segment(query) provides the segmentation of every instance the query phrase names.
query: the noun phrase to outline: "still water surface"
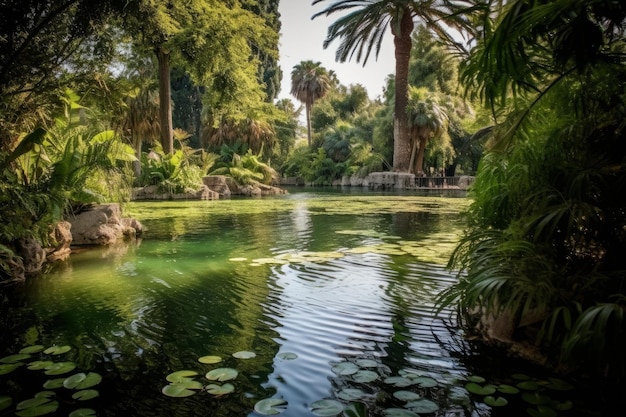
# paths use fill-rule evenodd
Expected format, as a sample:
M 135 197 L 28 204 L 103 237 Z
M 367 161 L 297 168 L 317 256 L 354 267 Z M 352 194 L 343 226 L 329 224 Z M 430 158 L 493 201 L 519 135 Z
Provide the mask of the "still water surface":
M 444 267 L 463 229 L 460 214 L 469 200 L 459 197 L 313 192 L 298 192 L 274 198 L 189 202 L 132 203 L 125 207 L 126 214 L 138 218 L 147 230 L 140 242 L 103 249 L 91 249 L 72 255 L 71 260 L 17 291 L 16 304 L 9 312 L 15 325 L 3 336 L 1 357 L 30 344 L 72 346 L 72 351 L 59 356 L 78 365 L 75 371 L 102 373 L 98 397 L 80 404 L 61 389 L 58 415 L 65 415 L 79 407 L 91 407 L 101 416 L 259 416 L 253 406 L 264 398 L 280 398 L 288 403 L 282 417 L 312 417 L 311 405 L 321 399 L 335 399 L 346 405 L 355 399 L 368 405 L 371 416 L 383 415 L 385 409 L 403 407 L 405 403 L 392 395 L 399 390 L 410 390 L 439 404 L 438 415 L 468 415 L 459 383 L 469 372 L 463 362 L 470 353 L 450 321 L 434 317 L 433 302 L 438 293 L 455 279 Z M 187 398 L 169 398 L 161 393 L 169 373 L 185 369 L 198 372 L 196 379 L 208 385 L 204 374 L 220 366 L 238 370 L 233 393 L 217 398 L 203 391 Z M 50 377 L 36 371 L 19 370 L 0 378 L 0 394 L 11 394 L 16 402 L 32 397 Z M 421 376 L 433 378 L 437 386 L 415 384 L 408 388 L 398 387 L 384 380 L 408 374 L 412 377 Z M 198 359 L 211 354 L 223 358 L 220 364 L 201 364 Z M 231 354 L 242 351 L 255 352 L 253 359 L 237 359 Z

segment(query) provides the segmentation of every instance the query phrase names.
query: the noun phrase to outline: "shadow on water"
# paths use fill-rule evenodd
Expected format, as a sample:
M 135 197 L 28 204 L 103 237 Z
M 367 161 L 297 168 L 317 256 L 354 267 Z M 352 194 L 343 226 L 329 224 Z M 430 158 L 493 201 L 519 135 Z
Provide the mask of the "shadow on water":
M 434 297 L 456 279 L 444 266 L 463 229 L 459 213 L 468 205 L 467 199 L 382 193 L 343 193 L 305 189 L 287 196 L 266 199 L 130 204 L 126 209 L 148 229 L 143 239 L 135 244 L 87 250 L 73 255 L 70 261 L 17 288 L 4 300 L 0 357 L 4 359 L 30 345 L 69 346 L 72 350 L 58 355 L 37 352 L 17 360 L 13 371 L 11 363 L 0 365 L 0 407 L 6 395 L 13 401 L 0 415 L 15 413 L 15 405 L 36 395 L 50 379 L 63 379 L 80 372 L 96 372 L 104 378 L 96 387 L 99 397 L 81 402 L 72 397 L 77 390 L 63 387 L 50 390 L 59 407 L 54 415 L 66 415 L 79 408 L 92 408 L 98 416 L 260 416 L 254 406 L 267 397 L 286 401 L 283 417 L 330 415 L 328 409 L 311 411 L 319 400 L 338 401 L 343 408 L 354 402 L 366 404 L 370 416 L 393 415 L 391 409 L 420 410 L 423 415 L 455 416 L 486 415 L 526 416 L 526 406 L 507 407 L 504 415 L 464 389 L 471 375 L 506 381 L 521 364 L 495 356 L 467 343 L 453 323 L 433 316 Z M 233 392 L 219 397 L 203 391 L 185 398 L 172 398 L 162 394 L 168 374 L 185 369 L 198 373 L 193 378 L 205 385 L 213 383 L 203 376 L 213 369 L 226 367 L 238 371 L 235 379 L 217 384 L 233 384 Z M 35 360 L 73 363 L 76 368 L 58 376 L 46 374 L 50 368 L 28 369 Z M 200 363 L 198 359 L 208 355 L 222 358 L 217 364 Z M 235 358 L 234 352 L 254 352 L 254 359 Z M 531 375 L 543 375 L 539 370 L 525 371 Z

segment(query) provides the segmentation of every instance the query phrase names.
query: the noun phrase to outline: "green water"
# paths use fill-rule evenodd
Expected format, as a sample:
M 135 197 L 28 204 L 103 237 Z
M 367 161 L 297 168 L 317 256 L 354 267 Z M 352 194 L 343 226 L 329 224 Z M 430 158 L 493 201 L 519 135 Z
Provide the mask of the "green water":
M 298 192 L 274 198 L 189 202 L 131 203 L 125 207 L 125 214 L 138 218 L 147 230 L 138 242 L 74 253 L 69 261 L 14 291 L 3 331 L 0 356 L 12 354 L 31 344 L 69 346 L 73 349 L 61 355 L 34 354 L 23 363 L 38 359 L 74 362 L 77 368 L 62 377 L 79 372 L 96 372 L 104 378 L 97 388 L 99 396 L 86 402 L 72 399 L 73 390 L 62 387 L 52 392 L 59 403 L 56 415 L 66 415 L 79 408 L 91 408 L 100 416 L 259 416 L 254 405 L 264 398 L 283 399 L 287 405 L 281 416 L 313 416 L 312 404 L 321 399 L 337 400 L 345 407 L 355 400 L 367 405 L 371 416 L 383 415 L 389 408 L 402 408 L 406 404 L 392 394 L 399 390 L 410 390 L 436 403 L 439 415 L 464 415 L 489 409 L 471 404 L 463 387 L 473 353 L 452 323 L 433 316 L 433 302 L 438 293 L 455 279 L 444 267 L 462 231 L 461 211 L 469 205 L 466 197 L 313 192 Z M 169 373 L 181 370 L 197 371 L 195 379 L 207 385 L 204 374 L 220 366 L 237 370 L 233 392 L 218 398 L 204 391 L 186 398 L 171 398 L 161 393 Z M 0 377 L 0 396 L 9 395 L 15 403 L 4 412 L 13 414 L 15 404 L 36 394 L 47 380 L 55 377 L 23 367 Z M 395 387 L 387 378 L 407 375 L 428 377 L 437 383 L 433 386 L 414 384 L 408 388 Z M 197 359 L 209 355 L 222 357 L 220 364 L 202 364 Z M 254 359 L 239 359 L 231 355 L 239 351 L 254 352 Z M 358 367 L 358 374 L 344 370 L 347 364 Z

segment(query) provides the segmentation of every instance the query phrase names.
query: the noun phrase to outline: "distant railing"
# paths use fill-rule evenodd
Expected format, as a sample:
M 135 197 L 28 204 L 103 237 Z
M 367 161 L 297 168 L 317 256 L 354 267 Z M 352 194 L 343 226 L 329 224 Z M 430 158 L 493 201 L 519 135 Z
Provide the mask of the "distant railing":
M 447 176 L 415 176 L 415 186 L 418 188 L 459 188 L 459 177 Z

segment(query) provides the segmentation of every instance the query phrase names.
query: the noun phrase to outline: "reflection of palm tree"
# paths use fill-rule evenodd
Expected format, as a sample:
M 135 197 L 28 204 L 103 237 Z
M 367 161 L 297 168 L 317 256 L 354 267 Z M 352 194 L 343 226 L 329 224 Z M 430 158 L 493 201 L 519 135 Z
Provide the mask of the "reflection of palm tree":
M 422 173 L 425 149 L 430 139 L 439 137 L 446 131 L 448 122 L 448 117 L 443 107 L 438 104 L 436 95 L 429 93 L 427 89 L 423 88 L 410 88 L 407 112 L 409 120 L 411 148 L 410 171 L 415 167 L 414 173 Z
M 376 57 L 378 55 L 386 28 L 390 28 L 394 38 L 396 63 L 395 86 L 394 140 L 393 167 L 395 171 L 406 172 L 410 170 L 410 161 L 411 143 L 409 135 L 409 122 L 406 112 L 408 101 L 408 77 L 410 54 L 412 46 L 411 36 L 414 28 L 414 19 L 418 19 L 443 39 L 455 44 L 445 26 L 449 25 L 461 28 L 466 27 L 466 23 L 461 15 L 452 15 L 456 7 L 448 2 L 434 2 L 426 0 L 373 0 L 367 1 L 337 0 L 322 11 L 315 14 L 313 18 L 323 15 L 329 15 L 336 12 L 343 13 L 352 9 L 355 10 L 341 17 L 329 26 L 327 39 L 324 43 L 325 48 L 336 39 L 342 39 L 336 54 L 337 61 L 344 62 L 350 59 L 356 54 L 356 61 L 365 64 L 374 48 Z M 326 0 L 314 0 L 313 5 L 320 3 Z
M 311 108 L 315 102 L 325 96 L 331 88 L 331 77 L 325 68 L 321 67 L 321 62 L 303 61 L 301 63 L 294 66 L 291 76 L 292 85 L 291 86 L 291 94 L 297 99 L 305 104 L 306 117 L 307 123 L 307 133 L 308 145 L 311 146 L 311 119 L 310 121 Z

